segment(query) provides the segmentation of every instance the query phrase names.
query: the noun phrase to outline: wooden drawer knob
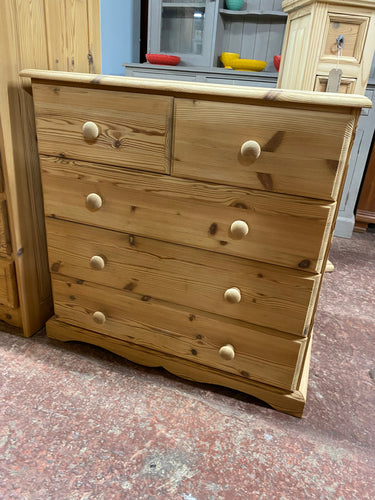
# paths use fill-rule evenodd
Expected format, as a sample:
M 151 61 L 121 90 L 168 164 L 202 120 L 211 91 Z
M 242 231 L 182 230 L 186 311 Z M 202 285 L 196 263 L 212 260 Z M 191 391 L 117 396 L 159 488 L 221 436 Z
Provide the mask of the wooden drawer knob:
M 95 210 L 93 211 L 100 209 L 102 205 L 102 199 L 98 194 L 94 193 L 91 193 L 87 196 L 86 201 L 87 207 L 91 210 Z
M 251 140 L 242 144 L 241 149 L 241 155 L 246 159 L 252 160 L 254 161 L 259 158 L 259 157 L 261 153 L 261 148 L 258 142 Z
M 234 348 L 231 344 L 227 344 L 227 345 L 221 347 L 219 351 L 219 356 L 220 354 L 221 358 L 227 361 L 233 360 L 235 356 L 235 353 Z
M 227 289 L 224 294 L 224 298 L 227 302 L 232 303 L 239 303 L 241 300 L 241 291 L 237 287 L 234 287 Z
M 94 122 L 88 121 L 87 120 L 82 127 L 82 133 L 85 139 L 89 140 L 93 140 L 97 138 L 99 136 L 100 130 L 99 132 L 99 128 Z
M 96 270 L 100 270 L 104 269 L 105 265 L 105 263 L 104 259 L 100 256 L 94 255 L 96 256 L 91 257 L 90 262 L 91 269 L 92 268 Z
M 104 324 L 106 320 L 106 316 L 101 312 L 99 311 L 97 311 L 93 313 L 93 317 L 92 315 L 94 321 L 99 324 Z
M 245 237 L 248 234 L 249 230 L 248 224 L 246 222 L 239 220 L 232 222 L 230 229 L 231 236 L 235 239 L 241 239 Z

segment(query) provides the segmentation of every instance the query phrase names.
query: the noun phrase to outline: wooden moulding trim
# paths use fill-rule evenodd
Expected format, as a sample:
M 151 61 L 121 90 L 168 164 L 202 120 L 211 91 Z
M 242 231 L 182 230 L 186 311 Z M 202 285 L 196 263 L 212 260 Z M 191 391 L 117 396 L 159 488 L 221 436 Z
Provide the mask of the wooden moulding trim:
M 375 223 L 375 213 L 370 211 L 358 210 L 357 209 L 356 216 L 356 221 L 360 222 L 369 223 Z
M 372 108 L 372 102 L 365 96 L 349 94 L 318 93 L 313 91 L 307 91 L 280 89 L 270 89 L 219 84 L 207 84 L 196 82 L 180 82 L 163 80 L 115 76 L 41 70 L 26 69 L 20 72 L 20 77 L 28 77 L 35 81 L 42 82 L 54 82 L 58 84 L 93 85 L 102 88 L 121 87 L 126 90 L 162 93 L 167 93 L 172 95 L 190 97 L 211 96 L 253 101 L 267 102 L 288 103 L 295 106 L 303 105 L 324 106 L 332 106 L 344 108 Z
M 223 372 L 217 369 L 205 366 L 161 352 L 160 352 L 95 332 L 61 322 L 53 317 L 47 322 L 46 327 L 48 337 L 62 341 L 81 341 L 99 346 L 124 357 L 129 360 L 142 365 L 152 367 L 162 367 L 171 373 L 185 379 L 198 382 L 225 386 L 251 395 L 265 402 L 277 410 L 301 418 L 306 400 L 306 392 L 310 350 L 306 354 L 304 364 L 301 368 L 301 379 L 297 390 L 293 392 L 284 390 L 273 386 L 243 378 L 232 374 Z
M 289 13 L 289 12 L 309 5 L 318 3 L 323 4 L 330 4 L 337 5 L 341 7 L 367 8 L 375 9 L 375 0 L 283 0 L 282 7 L 285 12 Z

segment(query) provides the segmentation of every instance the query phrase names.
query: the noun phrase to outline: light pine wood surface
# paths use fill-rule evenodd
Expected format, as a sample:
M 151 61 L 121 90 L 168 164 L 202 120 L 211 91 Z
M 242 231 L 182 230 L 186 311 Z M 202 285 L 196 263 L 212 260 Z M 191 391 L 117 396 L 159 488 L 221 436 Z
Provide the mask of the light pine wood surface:
M 172 113 L 172 98 L 163 96 L 146 96 L 135 93 L 130 94 L 91 89 L 56 86 L 34 85 L 33 90 L 34 101 L 36 105 L 36 120 L 38 131 L 38 142 L 39 152 L 43 154 L 94 161 L 144 170 L 169 172 L 170 158 L 170 140 Z M 88 121 L 98 128 L 98 136 L 85 138 L 82 128 Z
M 172 173 L 177 176 L 243 186 L 264 190 L 332 200 L 337 198 L 337 190 L 344 170 L 347 154 L 348 142 L 343 151 L 343 137 L 351 138 L 355 120 L 350 111 L 338 116 L 334 122 L 330 120 L 330 113 L 319 110 L 309 113 L 302 109 L 270 108 L 266 109 L 262 106 L 252 106 L 251 111 L 239 104 L 183 99 L 175 99 L 175 122 Z M 259 144 L 260 150 L 258 159 L 241 154 L 242 145 L 251 140 Z
M 93 22 L 99 26 L 99 0 L 91 0 L 2 0 L 1 5 L 2 22 L 0 36 L 0 116 L 2 127 L 1 148 L 9 228 L 15 271 L 14 278 L 19 300 L 15 309 L 0 305 L 0 318 L 10 323 L 22 326 L 24 335 L 29 336 L 39 330 L 52 313 L 52 302 L 45 233 L 41 184 L 30 81 L 19 77 L 20 70 L 27 67 L 43 69 L 55 68 L 58 60 L 60 70 L 100 71 L 100 38 L 98 30 L 92 27 Z M 90 63 L 87 55 L 91 53 L 95 60 Z
M 52 280 L 55 304 L 55 313 L 58 320 L 90 330 L 94 329 L 98 332 L 158 351 L 159 350 L 206 365 L 288 389 L 294 388 L 299 374 L 297 368 L 301 365 L 306 339 L 300 339 L 236 321 L 231 321 L 191 308 L 187 308 L 148 297 L 136 296 L 126 291 L 118 291 L 114 289 L 61 276 Z M 229 344 L 233 345 L 236 353 L 231 363 L 226 362 L 219 354 L 220 347 Z M 106 317 L 104 321 L 96 321 L 93 316 L 97 311 Z
M 55 315 L 47 324 L 47 334 L 54 339 L 87 341 L 149 366 L 161 366 L 188 379 L 226 385 L 259 397 L 280 410 L 301 417 L 306 397 L 313 322 L 321 280 L 321 269 L 325 267 L 346 168 L 360 111 L 360 104 L 369 105 L 364 97 L 300 92 L 236 89 L 229 87 L 77 75 L 26 71 L 33 79 L 45 210 Z M 101 148 L 106 137 L 113 139 L 116 133 L 129 140 L 126 147 Z M 152 102 L 158 103 L 152 113 L 147 106 Z M 94 95 L 99 105 L 90 111 Z M 149 160 L 150 150 L 157 144 L 153 159 Z M 141 124 L 143 114 L 148 126 Z
M 331 224 L 335 205 L 316 200 L 213 184 L 209 184 L 172 177 L 141 173 L 124 169 L 120 171 L 112 167 L 70 161 L 43 156 L 41 162 L 45 203 L 45 211 L 47 215 L 83 223 L 214 251 L 313 272 L 320 272 L 327 238 L 326 234 Z M 243 239 L 234 239 L 229 232 L 232 223 L 237 220 L 243 220 L 249 225 L 249 233 Z M 92 192 L 102 198 L 102 207 L 94 211 L 86 208 L 86 196 Z
M 252 395 L 264 401 L 279 411 L 298 417 L 302 417 L 307 395 L 307 385 L 308 373 L 311 351 L 311 339 L 308 340 L 297 386 L 295 391 L 284 390 L 274 386 L 262 383 L 208 366 L 203 366 L 189 360 L 180 358 L 161 351 L 157 351 L 119 339 L 59 321 L 52 317 L 47 323 L 46 327 L 48 336 L 61 341 L 82 341 L 102 347 L 122 356 L 134 362 L 151 367 L 163 367 L 170 372 L 186 379 L 206 383 L 226 386 Z
M 315 291 L 321 276 L 263 264 L 253 261 L 181 246 L 129 234 L 111 231 L 51 218 L 46 218 L 46 224 L 48 236 L 50 267 L 52 273 L 65 275 L 131 292 L 136 297 L 148 296 L 272 328 L 299 335 L 308 333 L 311 320 L 310 311 L 315 299 Z M 240 289 L 241 299 L 239 303 L 231 303 L 225 300 L 225 292 L 232 287 Z
M 355 94 L 364 94 L 369 77 L 375 48 L 375 0 L 285 0 L 282 5 L 288 16 L 282 52 L 280 70 L 277 87 L 287 89 L 320 90 L 322 79 L 327 78 L 332 68 L 338 68 L 342 71 L 343 84 L 339 91 L 349 91 Z M 344 38 L 344 44 L 340 53 L 337 44 L 337 39 L 341 34 Z M 343 89 L 348 86 L 348 80 L 351 88 Z

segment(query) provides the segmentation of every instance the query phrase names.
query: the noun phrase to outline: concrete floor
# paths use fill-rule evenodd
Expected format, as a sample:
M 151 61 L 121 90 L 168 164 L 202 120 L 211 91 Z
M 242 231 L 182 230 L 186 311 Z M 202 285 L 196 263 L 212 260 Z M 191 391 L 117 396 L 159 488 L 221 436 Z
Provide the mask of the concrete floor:
M 187 500 L 234 499 L 375 499 L 375 485 L 375 234 L 355 234 L 351 240 L 334 238 L 330 257 L 336 267 L 334 273 L 326 275 L 316 319 L 307 406 L 302 420 L 279 413 L 256 399 L 228 389 L 184 381 L 160 369 L 143 368 L 94 346 L 77 343 L 63 344 L 47 339 L 43 331 L 29 339 L 5 332 L 0 334 L 0 499 L 176 499 Z

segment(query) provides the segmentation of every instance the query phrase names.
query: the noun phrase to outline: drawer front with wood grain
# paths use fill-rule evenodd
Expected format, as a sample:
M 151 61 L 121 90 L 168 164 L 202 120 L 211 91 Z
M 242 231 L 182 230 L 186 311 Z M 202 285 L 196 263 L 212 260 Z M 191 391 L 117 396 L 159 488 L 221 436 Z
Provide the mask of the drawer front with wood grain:
M 322 199 L 337 200 L 339 181 L 345 168 L 345 158 L 354 124 L 354 117 L 348 113 L 332 113 L 318 110 L 308 113 L 302 109 L 287 109 L 280 107 L 255 106 L 184 99 L 176 99 L 172 164 L 172 174 L 176 176 L 240 186 L 281 193 L 293 194 Z
M 320 272 L 330 231 L 335 205 L 303 198 L 213 184 L 206 184 L 189 180 L 136 172 L 78 162 L 42 157 L 41 164 L 46 215 L 143 236 L 298 269 L 311 272 Z
M 138 297 L 159 299 L 302 336 L 308 333 L 320 275 L 308 275 L 304 272 L 267 265 L 248 260 L 186 247 L 160 241 L 46 217 L 46 226 L 49 245 L 49 256 L 51 272 L 127 291 Z
M 130 293 L 60 276 L 53 280 L 53 288 L 56 318 L 64 322 L 155 350 L 160 350 L 181 358 L 189 359 L 201 365 L 203 370 L 205 365 L 292 391 L 297 383 L 298 372 L 302 362 L 305 346 L 305 340 L 259 327 L 253 327 L 234 320 L 226 320 L 217 316 L 150 298 L 136 297 Z
M 105 163 L 148 171 L 169 172 L 170 166 L 170 139 L 172 115 L 172 98 L 168 97 L 83 88 L 75 88 L 58 85 L 41 85 L 35 84 L 33 88 L 39 151 L 43 154 Z
M 7 204 L 6 200 L 0 198 L 0 255 L 5 257 L 10 255 L 12 250 L 9 223 L 8 215 Z
M 0 258 L 0 304 L 8 307 L 15 308 L 19 305 L 18 296 L 16 278 L 14 262 L 6 259 Z

